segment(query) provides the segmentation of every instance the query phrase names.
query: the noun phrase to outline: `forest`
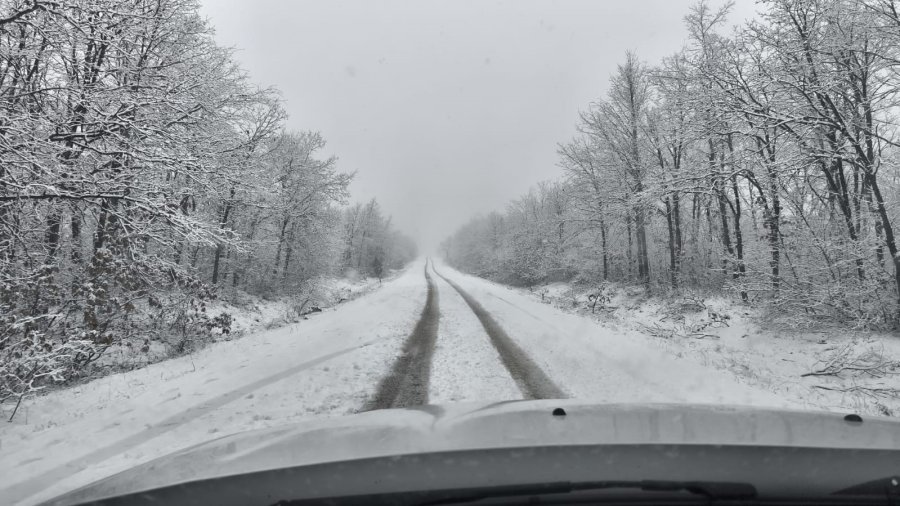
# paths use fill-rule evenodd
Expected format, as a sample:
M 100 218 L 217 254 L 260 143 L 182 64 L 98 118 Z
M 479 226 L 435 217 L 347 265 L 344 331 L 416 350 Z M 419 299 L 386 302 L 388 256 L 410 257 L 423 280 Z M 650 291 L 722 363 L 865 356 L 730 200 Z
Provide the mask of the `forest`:
M 683 18 L 689 37 L 682 48 L 660 62 L 648 63 L 629 52 L 609 79 L 606 93 L 584 107 L 577 120 L 578 136 L 558 146 L 559 179 L 540 184 L 501 211 L 473 219 L 442 244 L 444 254 L 457 269 L 524 287 L 555 281 L 638 286 L 649 296 L 694 291 L 730 293 L 738 302 L 763 306 L 771 317 L 797 325 L 836 324 L 859 328 L 896 328 L 900 319 L 900 259 L 897 241 L 900 147 L 897 126 L 900 98 L 900 16 L 894 0 L 762 0 L 759 17 L 732 29 L 728 19 L 730 5 L 715 7 L 702 0 Z
M 111 345 L 145 346 L 162 341 L 173 354 L 187 353 L 215 331 L 228 330 L 228 315 L 209 315 L 205 310 L 207 301 L 239 292 L 272 298 L 305 291 L 321 277 L 352 273 L 379 278 L 416 257 L 415 244 L 395 229 L 376 201 L 350 206 L 348 187 L 354 174 L 340 170 L 336 157 L 324 155 L 326 142 L 318 132 L 291 132 L 278 90 L 257 85 L 237 63 L 233 50 L 216 44 L 211 26 L 200 16 L 196 0 L 15 0 L 0 2 L 0 402 L 80 378 Z

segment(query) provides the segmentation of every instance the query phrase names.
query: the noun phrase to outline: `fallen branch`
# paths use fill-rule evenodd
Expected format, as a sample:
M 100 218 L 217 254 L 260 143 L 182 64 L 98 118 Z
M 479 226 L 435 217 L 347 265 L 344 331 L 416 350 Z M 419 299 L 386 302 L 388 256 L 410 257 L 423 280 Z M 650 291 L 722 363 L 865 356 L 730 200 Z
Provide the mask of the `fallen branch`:
M 716 335 L 703 333 L 698 333 L 694 332 L 686 335 L 686 337 L 689 337 L 697 339 L 720 339 L 720 337 Z
M 884 387 L 876 387 L 856 385 L 848 387 L 830 387 L 822 385 L 815 385 L 812 387 L 818 389 L 843 393 L 851 393 L 858 394 L 877 399 L 880 398 L 900 399 L 900 388 Z
M 651 326 L 642 324 L 638 324 L 642 331 L 655 337 L 666 339 L 670 339 L 677 335 L 675 329 L 668 329 L 663 327 L 656 323 Z
M 846 372 L 855 375 L 864 375 L 875 378 L 881 378 L 889 375 L 900 374 L 900 361 L 891 360 L 885 357 L 883 352 L 873 349 L 869 349 L 857 355 L 852 355 L 854 342 L 846 344 L 836 351 L 828 360 L 824 362 L 824 366 L 814 371 L 802 374 L 801 377 L 818 376 L 826 376 L 841 377 L 841 374 Z

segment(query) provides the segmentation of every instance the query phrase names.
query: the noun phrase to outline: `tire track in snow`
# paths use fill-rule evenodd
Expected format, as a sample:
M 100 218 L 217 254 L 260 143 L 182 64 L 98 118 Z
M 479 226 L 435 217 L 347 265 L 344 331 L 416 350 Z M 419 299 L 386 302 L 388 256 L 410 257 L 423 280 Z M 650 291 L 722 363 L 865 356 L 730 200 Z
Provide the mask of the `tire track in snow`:
M 438 288 L 428 271 L 428 264 L 430 260 L 426 260 L 424 272 L 427 284 L 426 302 L 419 320 L 404 344 L 401 354 L 395 361 L 389 373 L 381 381 L 375 395 L 364 407 L 361 411 L 417 406 L 427 404 L 431 364 L 436 342 L 440 317 Z
M 451 286 L 431 272 L 441 296 L 440 303 L 441 317 L 436 345 L 432 361 L 429 383 L 429 403 L 522 399 L 522 392 L 505 367 L 498 352 L 485 332 L 483 326 L 466 302 Z
M 458 292 L 466 302 L 478 318 L 499 354 L 502 361 L 524 396 L 528 399 L 559 399 L 568 397 L 563 390 L 559 388 L 519 345 L 515 342 L 483 307 L 480 303 L 458 285 L 437 271 L 432 262 L 432 270 Z

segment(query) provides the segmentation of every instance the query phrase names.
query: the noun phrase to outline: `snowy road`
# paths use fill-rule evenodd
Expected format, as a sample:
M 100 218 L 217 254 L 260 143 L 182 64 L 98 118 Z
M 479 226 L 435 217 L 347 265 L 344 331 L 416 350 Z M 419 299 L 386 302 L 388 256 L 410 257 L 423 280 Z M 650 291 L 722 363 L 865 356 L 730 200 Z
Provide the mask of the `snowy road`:
M 52 393 L 29 402 L 22 417 L 0 429 L 0 504 L 31 504 L 172 451 L 235 432 L 326 416 L 337 416 L 372 409 L 442 402 L 567 397 L 611 402 L 687 402 L 787 407 L 788 403 L 773 394 L 736 383 L 734 378 L 690 360 L 679 360 L 629 338 L 629 334 L 560 311 L 508 288 L 420 260 L 375 292 L 318 315 L 306 321 L 210 346 L 201 352 Z
M 390 372 L 382 379 L 374 396 L 365 406 L 365 410 L 398 408 L 428 404 L 428 388 L 433 350 L 436 342 L 440 315 L 438 290 L 429 271 L 429 264 L 427 260 L 423 270 L 427 286 L 426 302 L 421 315 L 412 332 L 406 341 Z
M 484 307 L 473 297 L 456 283 L 439 273 L 437 274 L 460 295 L 481 323 L 484 330 L 490 339 L 508 373 L 515 381 L 525 398 L 530 399 L 553 399 L 566 398 L 567 394 L 560 389 L 516 342 L 504 330 Z
M 499 401 L 524 398 L 513 378 L 507 373 L 499 353 L 492 345 L 480 321 L 462 297 L 441 276 L 434 276 L 441 294 L 441 315 L 438 340 L 432 366 L 432 374 L 430 380 L 429 399 L 431 403 L 475 401 Z

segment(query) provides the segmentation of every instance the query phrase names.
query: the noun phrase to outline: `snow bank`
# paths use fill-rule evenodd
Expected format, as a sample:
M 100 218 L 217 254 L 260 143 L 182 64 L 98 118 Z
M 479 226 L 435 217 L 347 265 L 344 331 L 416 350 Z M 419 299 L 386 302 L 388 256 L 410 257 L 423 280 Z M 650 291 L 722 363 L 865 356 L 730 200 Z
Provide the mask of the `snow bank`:
M 0 504 L 30 504 L 173 451 L 231 433 L 323 416 L 344 414 L 358 409 L 374 390 L 380 377 L 387 371 L 417 319 L 425 299 L 424 262 L 417 262 L 395 279 L 385 283 L 380 290 L 280 328 L 257 332 L 236 340 L 217 342 L 191 355 L 152 364 L 141 369 L 113 375 L 26 401 L 14 422 L 0 425 Z
M 380 287 L 382 282 L 376 278 L 324 278 L 314 281 L 305 293 L 269 300 L 240 291 L 230 292 L 221 298 L 205 303 L 204 312 L 210 319 L 225 318 L 227 333 L 220 328 L 213 328 L 210 335 L 196 336 L 188 339 L 192 348 L 201 348 L 210 342 L 229 341 L 247 334 L 290 324 L 301 320 L 312 308 L 323 309 L 355 299 Z M 87 371 L 88 376 L 95 377 L 115 372 L 132 370 L 182 354 L 174 349 L 171 343 L 158 340 L 145 340 L 145 336 L 139 334 L 137 339 L 126 339 L 109 347 L 100 359 L 90 365 L 92 371 Z M 398 275 L 394 273 L 389 279 Z
M 758 310 L 722 296 L 687 295 L 675 299 L 645 298 L 642 293 L 632 293 L 625 287 L 609 284 L 603 292 L 607 297 L 592 310 L 588 296 L 598 292 L 597 288 L 561 283 L 553 283 L 528 290 L 516 288 L 515 293 L 568 312 L 592 319 L 630 341 L 649 345 L 683 362 L 692 362 L 726 373 L 733 380 L 770 391 L 800 407 L 885 416 L 900 416 L 900 339 L 895 335 L 834 328 L 815 331 L 801 331 L 765 325 L 764 315 Z M 863 372 L 842 372 L 839 376 L 810 374 L 820 371 L 833 362 L 854 362 L 865 367 L 883 365 L 884 374 L 875 377 Z

